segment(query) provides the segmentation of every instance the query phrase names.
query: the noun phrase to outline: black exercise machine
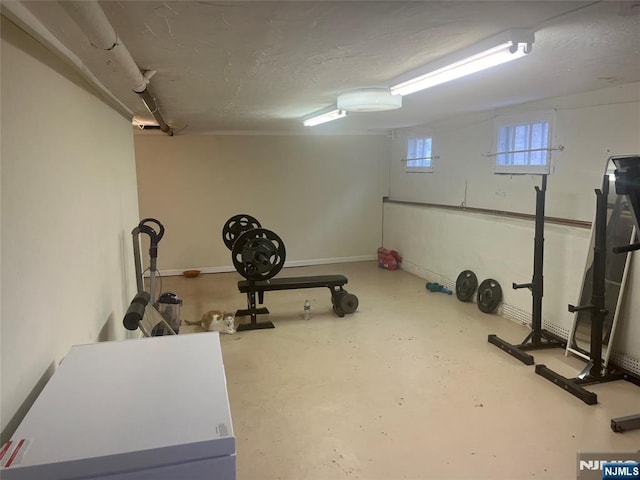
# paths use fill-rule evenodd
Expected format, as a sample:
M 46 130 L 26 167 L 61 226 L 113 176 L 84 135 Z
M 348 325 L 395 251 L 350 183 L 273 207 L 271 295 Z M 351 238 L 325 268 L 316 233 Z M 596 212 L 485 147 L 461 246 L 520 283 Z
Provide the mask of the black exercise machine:
M 614 157 L 613 161 L 616 167 L 615 174 L 615 178 L 616 193 L 620 195 L 626 195 L 630 210 L 635 220 L 636 230 L 640 236 L 640 156 L 633 156 L 629 157 Z M 640 429 L 640 413 L 637 414 L 611 419 L 611 429 L 615 432 L 622 432 L 635 429 Z M 634 251 L 640 249 L 640 243 L 634 243 L 627 246 L 618 247 L 614 249 L 614 253 L 620 253 Z
M 603 326 L 608 313 L 605 302 L 605 283 L 607 214 L 608 210 L 607 202 L 609 186 L 609 177 L 605 175 L 603 181 L 602 189 L 596 189 L 596 214 L 594 228 L 594 238 L 591 299 L 589 304 L 574 306 L 568 305 L 569 312 L 590 311 L 591 322 L 589 362 L 585 369 L 575 378 L 567 378 L 557 373 L 544 365 L 536 365 L 535 372 L 590 405 L 597 405 L 597 395 L 593 392 L 586 390 L 586 386 L 620 380 L 627 380 L 640 386 L 640 381 L 623 370 L 610 365 L 605 366 L 602 358 L 603 336 Z M 616 193 L 629 195 L 630 188 L 625 189 L 625 183 L 616 181 Z M 620 163 L 626 164 L 627 160 L 634 158 L 640 161 L 640 157 L 611 157 L 618 168 Z M 640 244 L 614 249 L 622 253 L 640 248 Z M 615 428 L 625 428 L 629 419 L 615 419 L 623 425 L 617 424 Z M 639 197 L 635 199 L 637 206 Z M 640 190 L 635 194 L 640 195 Z M 631 206 L 633 201 L 630 197 Z
M 266 307 L 257 307 L 264 303 L 264 292 L 273 291 L 327 287 L 330 291 L 334 312 L 340 317 L 356 311 L 358 306 L 358 298 L 343 288 L 349 280 L 343 275 L 330 275 L 282 278 L 273 278 L 284 266 L 286 250 L 282 239 L 272 231 L 262 228 L 258 220 L 249 215 L 241 214 L 231 217 L 225 224 L 222 232 L 223 242 L 232 252 L 232 259 L 235 269 L 246 279 L 238 282 L 239 292 L 247 294 L 247 309 L 237 310 L 236 316 L 250 315 L 251 323 L 238 325 L 238 331 L 271 328 L 275 328 L 272 322 L 257 322 L 257 315 L 270 313 Z
M 510 344 L 493 333 L 488 336 L 488 342 L 498 347 L 527 365 L 534 365 L 534 357 L 525 351 L 554 348 L 566 348 L 566 340 L 542 328 L 543 267 L 545 199 L 547 180 L 547 175 L 542 175 L 542 183 L 541 188 L 536 186 L 536 204 L 534 250 L 534 261 L 532 282 L 525 284 L 512 284 L 513 289 L 528 288 L 532 294 L 532 320 L 531 331 L 523 341 L 517 345 Z
M 596 189 L 596 212 L 594 230 L 594 248 L 592 286 L 591 300 L 590 304 L 576 306 L 572 305 L 567 306 L 570 312 L 589 311 L 591 315 L 591 337 L 589 358 L 590 362 L 585 370 L 575 378 L 567 378 L 559 374 L 542 364 L 536 366 L 535 372 L 559 386 L 589 405 L 596 405 L 598 395 L 585 389 L 585 386 L 622 379 L 622 373 L 609 371 L 603 367 L 602 352 L 602 335 L 605 318 L 608 312 L 605 307 L 605 279 L 606 245 L 607 202 L 609 183 L 608 176 L 605 174 L 602 189 Z

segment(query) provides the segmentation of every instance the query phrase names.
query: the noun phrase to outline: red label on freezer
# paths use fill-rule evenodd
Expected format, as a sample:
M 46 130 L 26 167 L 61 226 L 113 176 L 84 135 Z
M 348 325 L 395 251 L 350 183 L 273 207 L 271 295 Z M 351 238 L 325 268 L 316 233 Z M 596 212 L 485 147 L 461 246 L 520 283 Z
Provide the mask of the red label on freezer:
M 3 461 L 5 456 L 11 447 L 11 446 L 13 443 L 13 441 L 7 441 L 9 442 L 5 443 L 0 451 L 0 462 Z
M 20 464 L 31 442 L 29 439 L 21 439 L 17 441 L 10 441 L 5 444 L 0 451 L 0 463 L 1 467 L 6 468 Z

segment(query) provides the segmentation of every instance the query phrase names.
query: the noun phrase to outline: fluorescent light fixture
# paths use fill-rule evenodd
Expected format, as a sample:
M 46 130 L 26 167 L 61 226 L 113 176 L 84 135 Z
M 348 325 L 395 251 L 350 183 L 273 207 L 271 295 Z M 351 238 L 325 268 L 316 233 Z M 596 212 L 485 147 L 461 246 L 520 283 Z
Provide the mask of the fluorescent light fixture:
M 337 103 L 337 108 L 351 112 L 370 112 L 383 111 L 397 109 L 402 107 L 402 97 L 391 95 L 389 88 L 366 88 L 345 93 L 338 96 Z
M 441 66 L 443 61 L 433 64 L 431 68 L 424 73 L 413 74 L 409 79 L 400 81 L 389 88 L 392 95 L 406 95 L 444 83 L 520 58 L 531 52 L 534 36 L 533 30 L 525 29 L 513 29 L 486 40 L 466 51 L 466 56 L 463 52 L 455 57 L 462 59 Z
M 320 111 L 305 119 L 304 118 L 303 125 L 306 126 L 314 126 L 331 121 L 347 116 L 348 112 L 340 109 L 333 106 L 326 109 Z

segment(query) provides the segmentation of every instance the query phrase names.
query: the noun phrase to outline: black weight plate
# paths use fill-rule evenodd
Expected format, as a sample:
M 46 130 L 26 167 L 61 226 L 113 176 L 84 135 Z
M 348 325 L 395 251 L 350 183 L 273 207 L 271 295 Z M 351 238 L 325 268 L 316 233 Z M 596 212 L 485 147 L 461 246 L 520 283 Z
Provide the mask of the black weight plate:
M 359 303 L 357 296 L 346 291 L 347 290 L 342 290 L 336 294 L 337 306 L 343 313 L 348 314 L 355 312 L 357 310 Z
M 348 292 L 341 300 L 340 305 L 343 311 L 348 314 L 355 312 L 357 310 L 359 303 L 357 296 Z
M 231 251 L 236 240 L 245 232 L 249 230 L 262 227 L 261 226 L 260 222 L 252 216 L 245 214 L 240 214 L 232 217 L 228 220 L 223 227 L 222 234 L 223 241 L 226 247 Z
M 269 230 L 261 228 L 255 228 L 242 233 L 236 240 L 232 249 L 232 260 L 235 268 L 242 276 L 249 280 L 257 281 L 270 279 L 278 273 L 282 268 L 284 264 L 286 256 L 286 252 L 284 244 L 281 238 L 276 234 Z
M 455 290 L 456 296 L 460 301 L 467 302 L 471 300 L 478 286 L 478 281 L 476 275 L 471 270 L 466 270 L 460 273 L 456 281 Z
M 495 279 L 486 279 L 479 285 L 477 295 L 477 305 L 480 310 L 485 313 L 492 313 L 495 311 L 502 299 L 502 290 L 500 285 Z

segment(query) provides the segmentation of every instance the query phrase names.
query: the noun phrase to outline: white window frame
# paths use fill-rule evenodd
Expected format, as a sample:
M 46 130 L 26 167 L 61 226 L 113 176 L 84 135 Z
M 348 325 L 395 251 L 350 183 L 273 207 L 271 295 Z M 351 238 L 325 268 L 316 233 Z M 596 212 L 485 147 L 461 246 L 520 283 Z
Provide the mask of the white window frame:
M 498 116 L 494 121 L 494 153 L 490 155 L 493 157 L 493 168 L 495 174 L 550 174 L 553 170 L 553 157 L 552 153 L 553 147 L 555 115 L 555 111 L 542 111 L 540 112 L 530 112 L 518 114 Z M 501 152 L 499 148 L 499 137 L 500 129 L 504 127 L 510 126 L 540 123 L 545 121 L 548 125 L 546 152 L 546 164 L 542 165 L 508 165 L 498 164 L 499 158 L 499 154 L 508 152 Z M 526 148 L 522 151 L 529 151 Z M 530 151 L 537 151 L 533 149 Z
M 405 172 L 410 173 L 433 173 L 433 166 L 435 157 L 433 154 L 433 145 L 434 141 L 432 135 L 423 135 L 413 134 L 406 137 L 405 148 Z M 431 145 L 429 157 L 409 158 L 410 142 L 419 140 L 420 139 L 426 140 L 429 139 Z M 429 161 L 429 165 L 410 165 L 410 162 L 417 160 L 425 160 L 425 159 Z

